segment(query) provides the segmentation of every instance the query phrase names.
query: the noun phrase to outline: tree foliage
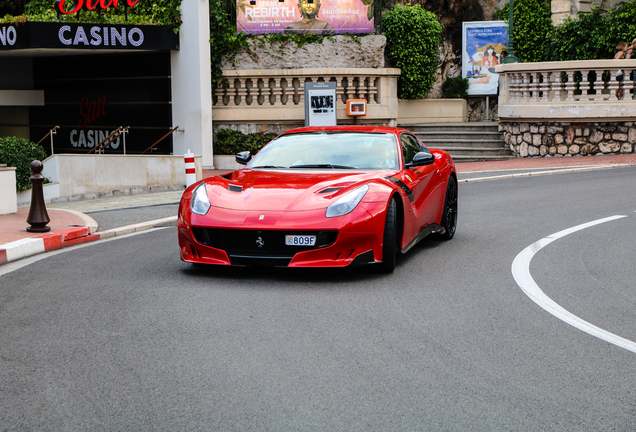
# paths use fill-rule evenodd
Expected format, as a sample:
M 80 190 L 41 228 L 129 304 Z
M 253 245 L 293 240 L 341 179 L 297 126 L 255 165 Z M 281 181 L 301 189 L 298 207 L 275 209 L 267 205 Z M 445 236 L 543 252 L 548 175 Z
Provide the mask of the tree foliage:
M 435 81 L 435 75 L 439 61 L 439 49 L 442 42 L 442 27 L 436 15 L 421 8 L 419 4 L 412 6 L 396 6 L 385 14 L 383 18 L 383 32 L 387 39 L 386 53 L 391 64 L 401 69 L 401 74 L 398 80 L 398 97 L 402 99 L 416 99 L 424 97 L 431 89 Z
M 514 0 L 513 22 L 514 54 L 523 62 L 538 62 L 546 60 L 547 48 L 554 32 L 554 28 L 551 17 L 551 7 L 549 1 L 533 0 Z M 508 22 L 509 18 L 509 2 L 500 10 L 495 13 L 495 18 L 502 19 Z
M 100 12 L 96 9 L 92 11 L 82 10 L 78 13 L 80 22 L 95 23 L 122 24 L 152 24 L 169 25 L 178 30 L 182 22 L 180 12 L 181 0 L 154 0 L 150 2 L 138 2 L 135 6 L 127 8 L 128 19 L 124 8 L 124 2 L 120 2 L 118 7 L 112 7 Z M 0 23 L 7 22 L 22 22 L 26 21 L 49 22 L 78 22 L 78 14 L 62 14 L 58 15 L 54 8 L 54 0 L 0 0 Z M 68 0 L 64 4 L 70 7 L 74 1 Z
M 626 41 L 629 45 L 636 36 L 636 2 L 620 4 L 617 8 L 606 11 L 600 8 L 594 8 L 591 13 L 581 14 L 577 20 L 569 19 L 556 29 L 553 40 L 547 49 L 548 55 L 548 60 L 584 60 L 613 58 L 618 41 Z

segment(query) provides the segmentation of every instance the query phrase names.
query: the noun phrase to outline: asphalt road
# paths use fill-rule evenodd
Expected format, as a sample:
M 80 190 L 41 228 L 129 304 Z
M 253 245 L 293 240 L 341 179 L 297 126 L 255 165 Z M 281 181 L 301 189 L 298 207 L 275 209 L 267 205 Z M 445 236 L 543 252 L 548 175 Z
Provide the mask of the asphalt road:
M 627 216 L 561 236 L 537 252 L 527 264 L 535 283 L 551 299 L 580 319 L 615 335 L 636 342 L 635 322 L 636 167 L 611 170 L 460 184 L 459 230 L 451 242 L 426 240 L 400 259 L 393 275 L 381 275 L 364 268 L 351 270 L 203 269 L 180 262 L 174 227 L 69 250 L 47 257 L 0 277 L 0 431 L 64 430 L 243 431 L 326 431 L 515 430 L 630 431 L 636 429 L 634 352 L 591 335 L 549 313 L 525 294 L 510 271 L 516 256 L 533 243 L 574 226 L 614 215 Z

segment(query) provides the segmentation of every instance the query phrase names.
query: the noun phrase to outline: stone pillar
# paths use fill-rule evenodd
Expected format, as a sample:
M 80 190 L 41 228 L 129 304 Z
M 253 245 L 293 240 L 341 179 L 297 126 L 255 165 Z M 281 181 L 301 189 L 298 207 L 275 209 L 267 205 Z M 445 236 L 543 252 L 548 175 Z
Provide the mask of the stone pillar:
M 183 0 L 180 7 L 183 23 L 179 30 L 180 36 L 180 50 L 171 52 L 172 122 L 173 126 L 179 126 L 179 130 L 173 134 L 173 154 L 178 155 L 185 154 L 189 148 L 195 155 L 202 155 L 203 169 L 213 169 L 212 114 L 211 79 L 210 65 L 209 0 Z
M 557 26 L 563 23 L 566 19 L 570 15 L 573 4 L 573 0 L 552 0 L 551 3 L 552 20 L 554 25 Z

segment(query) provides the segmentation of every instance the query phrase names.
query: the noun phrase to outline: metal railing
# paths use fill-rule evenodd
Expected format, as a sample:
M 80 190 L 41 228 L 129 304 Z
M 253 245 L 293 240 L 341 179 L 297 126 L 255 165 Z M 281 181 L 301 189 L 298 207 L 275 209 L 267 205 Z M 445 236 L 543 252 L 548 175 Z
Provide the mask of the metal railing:
M 114 142 L 123 134 L 128 133 L 129 126 L 124 127 L 120 126 L 97 145 L 90 150 L 87 154 L 96 153 L 102 153 L 105 148 L 110 144 Z M 124 154 L 126 154 L 125 145 L 125 135 L 124 138 Z
M 156 146 L 162 141 L 176 131 L 179 127 L 180 126 L 177 126 L 170 130 L 170 131 L 157 141 L 141 153 L 142 155 L 153 149 Z
M 50 136 L 51 140 L 51 155 L 55 154 L 54 153 L 53 140 L 53 134 L 54 136 L 57 132 L 56 131 L 61 127 L 56 125 L 55 127 L 54 127 L 37 143 L 38 145 L 43 142 L 46 138 Z

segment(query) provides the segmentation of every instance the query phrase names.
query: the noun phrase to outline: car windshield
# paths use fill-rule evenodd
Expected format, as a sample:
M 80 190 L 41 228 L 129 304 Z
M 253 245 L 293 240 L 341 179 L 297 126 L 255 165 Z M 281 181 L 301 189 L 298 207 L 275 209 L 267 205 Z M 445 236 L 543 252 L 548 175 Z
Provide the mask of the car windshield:
M 247 166 L 249 168 L 334 169 L 396 169 L 399 163 L 396 140 L 393 134 L 384 133 L 338 132 L 296 133 L 281 136 L 271 142 L 259 152 Z

